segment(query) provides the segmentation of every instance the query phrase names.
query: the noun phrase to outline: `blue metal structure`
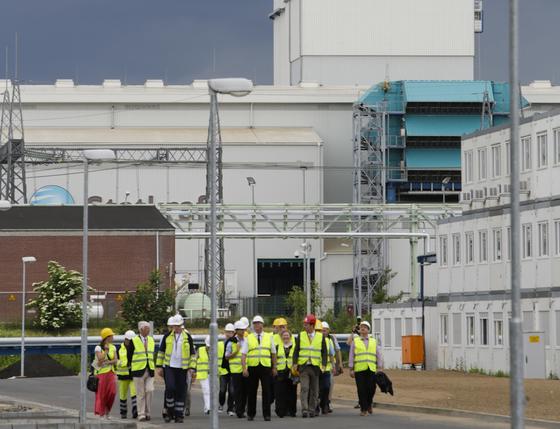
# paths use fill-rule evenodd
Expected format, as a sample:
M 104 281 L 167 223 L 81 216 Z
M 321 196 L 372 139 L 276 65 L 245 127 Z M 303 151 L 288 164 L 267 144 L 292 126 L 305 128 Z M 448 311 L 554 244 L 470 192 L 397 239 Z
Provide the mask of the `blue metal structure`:
M 445 191 L 448 201 L 456 201 L 461 190 L 461 136 L 482 129 L 509 121 L 509 84 L 490 81 L 386 81 L 373 86 L 358 100 L 356 107 L 371 116 L 375 125 L 361 132 L 361 141 L 372 141 L 372 147 L 378 146 L 382 154 L 383 164 L 373 167 L 384 169 L 379 175 L 368 173 L 372 177 L 382 177 L 375 194 L 382 197 L 383 202 L 424 202 L 440 200 Z M 445 177 L 451 177 L 447 184 L 441 184 Z M 527 103 L 523 98 L 521 105 L 526 107 Z M 362 192 L 362 199 L 369 197 Z

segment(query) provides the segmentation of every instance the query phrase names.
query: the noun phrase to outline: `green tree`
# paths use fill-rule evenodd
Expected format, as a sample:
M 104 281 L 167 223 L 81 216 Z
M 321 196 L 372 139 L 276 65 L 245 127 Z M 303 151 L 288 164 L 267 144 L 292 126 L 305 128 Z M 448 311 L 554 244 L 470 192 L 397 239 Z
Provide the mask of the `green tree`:
M 394 274 L 390 268 L 386 268 L 380 275 L 380 278 L 374 290 L 372 298 L 373 303 L 377 304 L 388 303 L 393 303 L 399 301 L 403 295 L 402 291 L 397 295 L 389 295 L 388 290 L 388 284 L 390 280 L 396 276 L 396 272 Z
M 293 332 L 297 332 L 301 331 L 302 327 L 302 322 L 305 316 L 306 312 L 306 297 L 305 293 L 301 287 L 297 286 L 293 286 L 286 298 L 286 303 L 290 310 L 290 327 Z
M 122 305 L 122 317 L 129 327 L 136 327 L 139 321 L 145 320 L 154 322 L 155 329 L 161 330 L 165 328 L 168 317 L 173 314 L 174 292 L 169 289 L 165 289 L 158 292 L 158 285 L 161 283 L 159 270 L 153 270 L 150 274 L 148 282 L 139 284 L 135 293 L 126 292 Z
M 58 330 L 64 328 L 76 326 L 80 324 L 82 316 L 81 306 L 74 303 L 74 300 L 78 300 L 82 293 L 83 275 L 77 271 L 67 270 L 58 263 L 54 261 L 49 261 L 47 266 L 48 276 L 48 280 L 33 284 L 34 290 L 38 295 L 37 298 L 29 303 L 28 307 L 35 309 L 37 316 L 34 322 L 36 326 L 49 331 Z

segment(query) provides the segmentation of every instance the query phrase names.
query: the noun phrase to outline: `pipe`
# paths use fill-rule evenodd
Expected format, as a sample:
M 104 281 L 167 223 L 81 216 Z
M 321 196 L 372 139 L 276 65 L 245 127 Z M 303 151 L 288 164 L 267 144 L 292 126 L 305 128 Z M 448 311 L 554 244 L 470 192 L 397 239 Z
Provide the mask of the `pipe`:
M 265 232 L 261 231 L 217 231 L 217 237 L 224 238 L 251 239 L 249 238 L 271 239 L 280 238 L 285 239 L 294 238 L 292 239 L 303 238 L 309 239 L 332 238 L 376 238 L 401 239 L 420 238 L 429 241 L 430 237 L 430 233 L 417 232 L 413 233 L 407 232 L 324 232 L 320 231 L 316 232 L 274 231 Z M 210 236 L 210 232 L 200 231 L 195 231 L 191 232 L 175 232 L 175 239 L 193 239 L 206 238 Z

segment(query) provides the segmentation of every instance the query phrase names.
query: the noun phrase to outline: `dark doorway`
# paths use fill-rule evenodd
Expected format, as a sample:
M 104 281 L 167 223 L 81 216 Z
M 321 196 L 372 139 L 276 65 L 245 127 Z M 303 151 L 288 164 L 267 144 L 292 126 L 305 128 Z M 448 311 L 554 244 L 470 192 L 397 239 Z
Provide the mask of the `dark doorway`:
M 287 295 L 293 286 L 298 286 L 303 287 L 303 259 L 297 259 L 258 259 L 258 268 L 257 272 L 258 278 L 258 295 L 282 296 Z M 310 262 L 311 268 L 311 280 L 315 280 L 315 262 L 312 258 Z

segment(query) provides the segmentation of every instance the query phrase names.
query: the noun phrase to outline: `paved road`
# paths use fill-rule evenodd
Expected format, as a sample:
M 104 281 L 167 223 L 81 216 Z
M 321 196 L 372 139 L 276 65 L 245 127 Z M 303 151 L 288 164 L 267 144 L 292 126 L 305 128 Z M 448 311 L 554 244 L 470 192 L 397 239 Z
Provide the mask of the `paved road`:
M 263 423 L 270 429 L 285 429 L 286 424 L 299 428 L 305 427 L 309 429 L 317 428 L 324 429 L 362 429 L 366 426 L 373 426 L 377 429 L 411 428 L 417 429 L 498 428 L 509 428 L 507 424 L 486 422 L 467 418 L 456 418 L 374 409 L 374 415 L 366 417 L 360 417 L 350 404 L 335 403 L 333 413 L 327 417 L 321 417 L 313 419 L 289 418 L 282 419 L 273 417 L 271 423 L 265 423 L 258 414 L 253 424 L 246 420 L 224 415 L 220 418 L 221 427 L 229 429 L 247 429 L 252 425 L 259 429 Z M 24 401 L 29 401 L 75 410 L 79 409 L 79 377 L 61 377 L 59 378 L 39 378 L 4 380 L 0 380 L 0 396 L 6 396 Z M 208 428 L 208 417 L 202 414 L 202 398 L 197 384 L 193 390 L 193 404 L 190 417 L 185 419 L 185 424 L 189 429 Z M 159 427 L 173 428 L 175 423 L 165 424 L 162 419 L 160 413 L 163 400 L 163 387 L 158 385 L 154 396 L 153 419 L 149 424 L 142 424 L 143 428 L 149 429 Z M 93 412 L 94 395 L 89 392 L 88 412 Z M 114 419 L 118 419 L 118 399 L 113 410 Z

